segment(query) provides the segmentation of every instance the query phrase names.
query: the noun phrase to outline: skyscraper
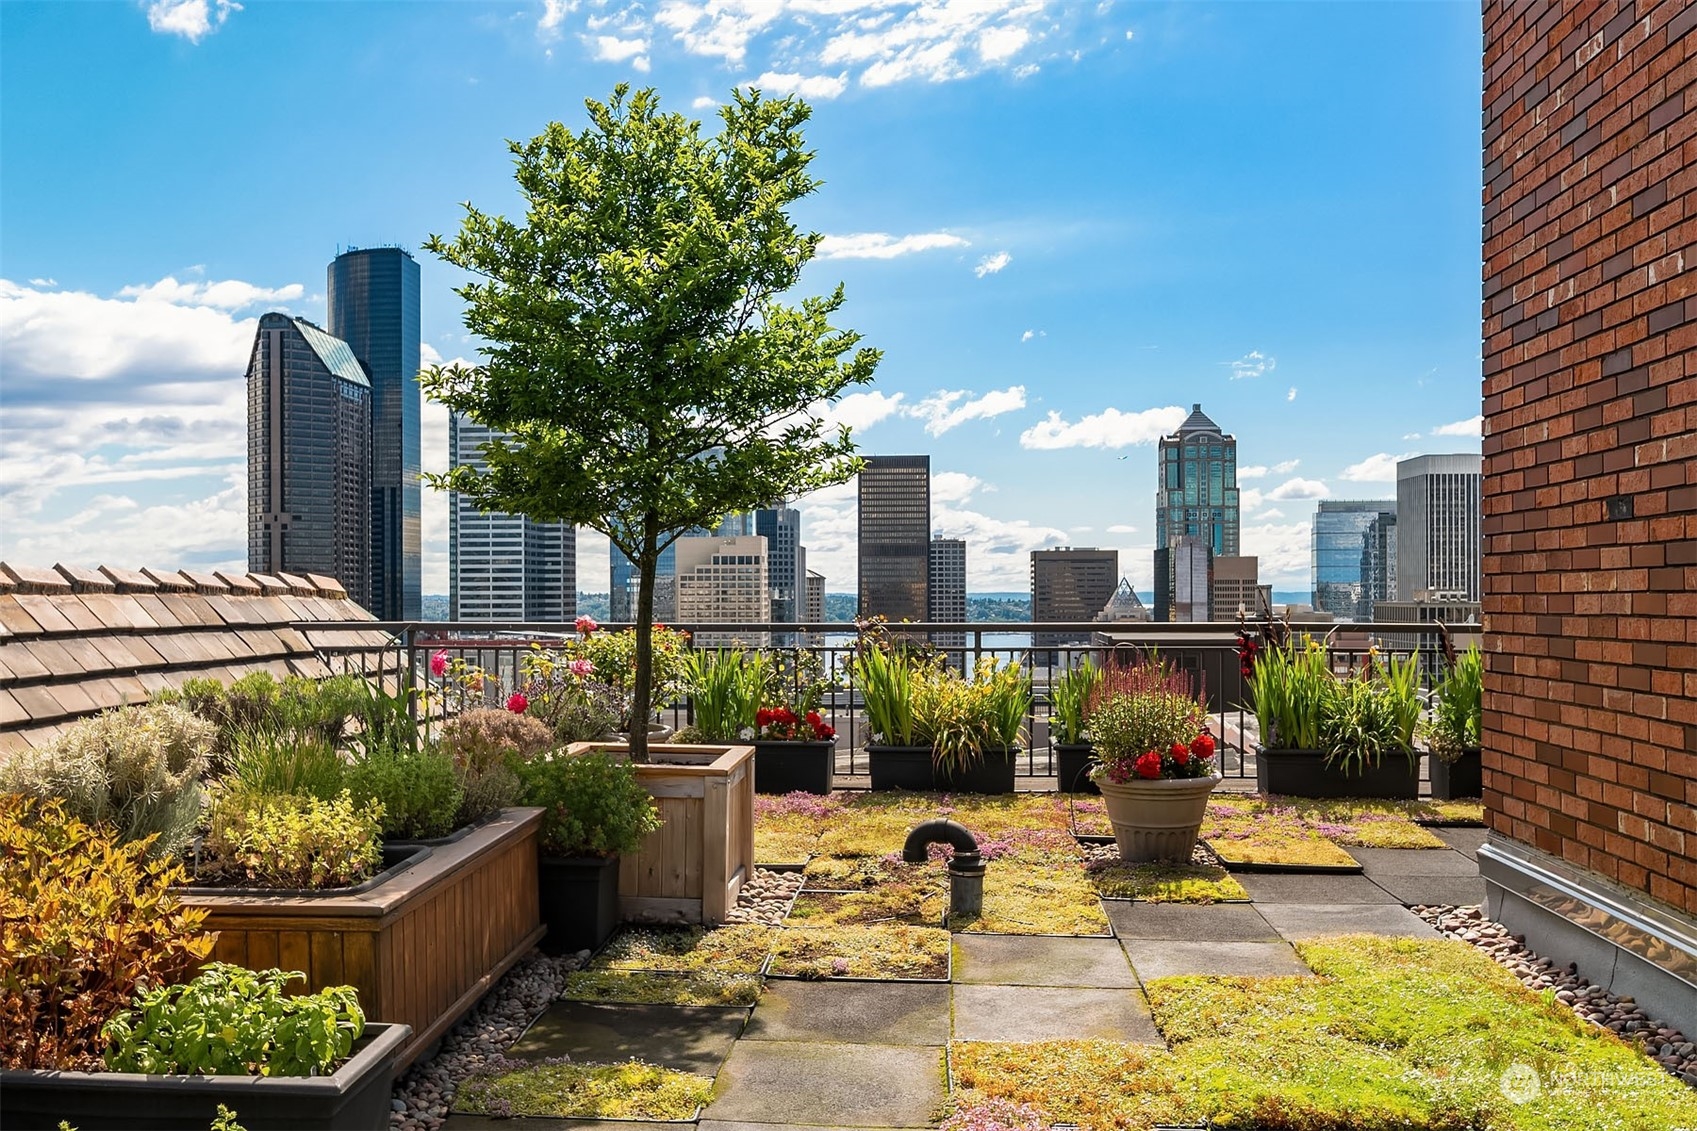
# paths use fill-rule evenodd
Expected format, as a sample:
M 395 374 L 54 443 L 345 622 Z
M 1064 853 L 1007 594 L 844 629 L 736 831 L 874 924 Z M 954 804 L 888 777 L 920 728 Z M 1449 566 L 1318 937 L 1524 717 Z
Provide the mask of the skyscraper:
M 1480 454 L 1445 454 L 1416 457 L 1397 463 L 1397 510 L 1396 596 L 1399 601 L 1413 600 L 1422 591 L 1464 594 L 1467 601 L 1481 600 L 1482 547 L 1481 530 L 1482 458 Z
M 1209 619 L 1215 622 L 1230 622 L 1236 620 L 1240 612 L 1253 618 L 1258 612 L 1258 556 L 1214 556 L 1209 581 Z
M 1035 622 L 1089 622 L 1100 614 L 1115 595 L 1120 574 L 1118 550 L 1063 547 L 1032 551 L 1030 557 L 1031 620 Z M 1039 648 L 1088 640 L 1089 633 L 1045 633 L 1034 636 L 1033 645 Z
M 575 527 L 565 523 L 535 521 L 523 515 L 481 511 L 464 495 L 451 491 L 449 505 L 450 620 L 525 621 L 568 621 L 576 613 Z M 483 467 L 483 446 L 499 434 L 456 413 L 450 415 L 449 465 Z
M 1176 554 L 1160 552 L 1171 549 L 1181 537 L 1195 538 L 1214 556 L 1238 556 L 1240 533 L 1239 493 L 1236 480 L 1236 441 L 1203 413 L 1199 402 L 1177 431 L 1158 442 L 1158 482 L 1156 512 L 1156 620 L 1173 619 Z M 1206 595 L 1192 595 L 1191 605 L 1197 596 L 1206 608 Z
M 370 491 L 371 560 L 370 609 L 380 620 L 417 620 L 422 612 L 420 473 L 421 469 L 420 392 L 416 380 L 421 364 L 419 267 L 408 252 L 395 246 L 350 250 L 337 256 L 326 271 L 329 333 L 345 341 L 366 371 L 371 388 Z
M 638 597 L 639 574 L 634 563 L 616 546 L 609 544 L 609 619 L 614 623 L 634 621 Z M 657 562 L 654 596 L 653 615 L 657 621 L 664 622 L 678 619 L 675 585 L 676 575 L 676 540 L 660 551 Z M 753 534 L 751 514 L 737 512 L 725 517 L 713 531 L 698 527 L 685 532 L 681 537 L 735 537 Z
M 1364 536 L 1362 575 L 1363 579 L 1363 601 L 1357 612 L 1358 619 L 1365 621 L 1375 618 L 1374 607 L 1378 602 L 1392 600 L 1396 594 L 1397 562 L 1397 525 L 1395 513 L 1378 515 Z
M 934 622 L 963 622 L 967 619 L 966 604 L 967 547 L 964 540 L 944 537 L 939 533 L 930 541 L 928 555 L 928 587 L 926 620 Z M 965 633 L 957 631 L 932 633 L 932 642 L 940 647 L 959 648 L 965 645 Z
M 801 544 L 801 512 L 785 505 L 755 511 L 753 515 L 754 533 L 766 539 L 771 604 L 770 619 L 777 623 L 793 623 L 802 619 L 806 580 L 805 549 Z
M 858 569 L 859 611 L 863 616 L 882 615 L 892 622 L 925 620 L 929 615 L 930 465 L 928 456 L 868 456 L 858 478 Z
M 1375 593 L 1375 577 L 1368 576 L 1377 556 L 1369 542 L 1370 532 L 1381 531 L 1395 522 L 1397 503 L 1393 500 L 1321 500 L 1313 517 L 1311 530 L 1312 598 L 1313 608 L 1330 612 L 1341 620 L 1370 619 L 1372 601 L 1386 599 L 1391 595 L 1381 588 Z M 1382 585 L 1385 575 L 1381 566 L 1376 582 Z
M 247 372 L 248 438 L 248 569 L 264 573 L 320 573 L 340 580 L 351 598 L 370 610 L 370 381 L 348 345 L 307 321 L 276 312 L 261 316 Z
M 756 535 L 682 537 L 675 544 L 677 618 L 684 623 L 759 624 L 770 618 L 770 596 L 766 539 Z M 764 647 L 770 642 L 766 632 L 696 631 L 693 641 L 695 648 L 742 646 Z

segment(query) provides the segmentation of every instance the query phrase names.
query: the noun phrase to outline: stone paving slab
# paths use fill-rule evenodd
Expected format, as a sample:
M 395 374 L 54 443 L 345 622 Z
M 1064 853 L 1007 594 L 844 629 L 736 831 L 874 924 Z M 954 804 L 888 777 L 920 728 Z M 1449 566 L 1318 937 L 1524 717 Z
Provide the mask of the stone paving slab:
M 956 949 L 954 980 L 958 983 L 1034 986 L 1068 986 L 1102 988 L 1134 988 L 1139 983 L 1116 939 L 1101 939 L 1040 936 L 998 936 L 962 934 L 953 936 Z
M 1283 874 L 1240 873 L 1235 875 L 1265 916 L 1268 905 L 1283 903 L 1312 905 L 1393 904 L 1398 901 L 1363 875 Z
M 635 1057 L 663 1067 L 710 1076 L 716 1074 L 742 1030 L 748 1013 L 741 1007 L 687 1006 L 558 1002 L 550 1006 L 509 1051 L 515 1057 L 570 1056 L 574 1061 L 616 1063 Z
M 1120 940 L 1231 941 L 1276 941 L 1279 936 L 1253 906 L 1238 904 L 1195 905 L 1107 901 L 1104 905 L 1113 928 Z
M 743 1038 L 749 1040 L 823 1041 L 893 1045 L 946 1045 L 950 1034 L 950 987 L 946 984 L 779 981 L 768 982 Z
M 759 1123 L 703 1119 L 699 1124 L 699 1131 L 851 1131 L 840 1126 L 830 1127 L 815 1125 Z M 927 1128 L 902 1128 L 893 1131 L 927 1131 Z M 509 1127 L 502 1131 L 524 1131 L 523 1128 Z
M 1145 982 L 1158 978 L 1183 975 L 1258 976 L 1277 975 L 1306 975 L 1312 972 L 1296 955 L 1289 943 L 1284 941 L 1220 942 L 1127 940 L 1126 949 L 1141 979 Z
M 1369 879 L 1377 880 L 1386 876 L 1453 876 L 1458 877 L 1477 876 L 1479 872 L 1477 861 L 1449 848 L 1437 849 L 1396 849 L 1351 847 L 1348 851 L 1363 865 L 1364 873 Z
M 1365 933 L 1436 940 L 1440 935 L 1405 907 L 1394 905 L 1341 905 L 1284 903 L 1264 905 L 1262 912 L 1268 921 L 1284 938 L 1294 941 L 1335 934 Z
M 694 1127 L 696 1124 L 671 1121 L 609 1120 L 582 1118 L 531 1117 L 504 1118 L 463 1114 L 450 1115 L 441 1131 L 635 1131 L 641 1127 L 681 1129 Z M 775 1131 L 768 1127 L 764 1131 Z
M 705 1113 L 718 1123 L 739 1121 L 839 1127 L 914 1128 L 928 1126 L 945 1093 L 942 1050 L 932 1047 L 903 1047 L 815 1042 L 760 1041 L 739 1041 L 718 1076 L 718 1096 Z
M 1431 828 L 1430 831 L 1447 845 L 1472 859 L 1476 859 L 1476 852 L 1486 839 L 1487 829 L 1466 827 L 1464 828 Z
M 1439 904 L 1466 906 L 1481 904 L 1485 901 L 1485 883 L 1477 874 L 1469 876 L 1427 875 L 1393 876 L 1376 876 L 1375 881 L 1401 903 L 1409 905 L 1424 904 L 1428 905 Z
M 954 1039 L 1018 1043 L 1066 1039 L 1099 1039 L 1128 1042 L 1163 1043 L 1156 1030 L 1147 1003 L 1139 990 L 968 984 L 954 986 Z

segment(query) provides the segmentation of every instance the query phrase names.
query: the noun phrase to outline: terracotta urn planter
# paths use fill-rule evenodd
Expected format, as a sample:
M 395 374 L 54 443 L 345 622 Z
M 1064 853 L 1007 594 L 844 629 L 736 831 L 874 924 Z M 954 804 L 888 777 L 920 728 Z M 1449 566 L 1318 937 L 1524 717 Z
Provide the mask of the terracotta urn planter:
M 1123 784 L 1104 779 L 1098 781 L 1121 859 L 1128 862 L 1167 861 L 1188 862 L 1194 849 L 1212 790 L 1224 779 L 1217 772 L 1207 777 L 1171 779 L 1133 779 Z

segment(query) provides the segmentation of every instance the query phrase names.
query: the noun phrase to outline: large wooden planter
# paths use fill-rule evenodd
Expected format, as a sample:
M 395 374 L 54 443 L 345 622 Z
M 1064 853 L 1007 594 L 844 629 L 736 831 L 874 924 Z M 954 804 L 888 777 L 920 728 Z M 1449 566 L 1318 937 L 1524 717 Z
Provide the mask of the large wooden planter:
M 620 857 L 619 896 L 621 918 L 652 922 L 723 923 L 734 906 L 742 885 L 752 877 L 754 868 L 754 747 L 750 745 L 649 744 L 648 762 L 636 765 L 638 779 L 652 795 L 664 824 L 635 852 Z M 624 744 L 577 743 L 567 749 L 572 755 L 598 749 L 629 753 Z
M 1269 749 L 1257 746 L 1257 788 L 1260 793 L 1315 798 L 1366 798 L 1417 799 L 1419 794 L 1419 753 L 1387 755 L 1378 764 L 1346 774 L 1337 768 L 1326 766 L 1326 752 L 1314 750 Z
M 537 841 L 542 809 L 508 809 L 455 842 L 433 848 L 417 863 L 358 894 L 213 894 L 181 889 L 182 903 L 208 909 L 207 929 L 220 932 L 211 958 L 255 969 L 275 967 L 306 972 L 308 993 L 330 985 L 353 984 L 368 1019 L 409 1025 L 413 1032 L 398 1061 L 402 1070 L 433 1045 L 543 935 L 538 908 Z

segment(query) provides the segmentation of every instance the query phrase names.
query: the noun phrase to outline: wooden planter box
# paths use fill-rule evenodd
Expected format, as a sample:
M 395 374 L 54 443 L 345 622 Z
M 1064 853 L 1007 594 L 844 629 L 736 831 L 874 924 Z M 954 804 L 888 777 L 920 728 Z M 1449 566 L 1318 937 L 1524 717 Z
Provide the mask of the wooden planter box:
M 341 983 L 355 986 L 368 1019 L 409 1025 L 413 1033 L 398 1062 L 402 1070 L 437 1042 L 543 934 L 538 911 L 537 841 L 542 809 L 510 808 L 455 842 L 433 848 L 425 858 L 362 893 L 212 894 L 180 889 L 183 904 L 207 909 L 206 929 L 220 932 L 211 958 L 255 969 L 275 967 L 307 973 L 307 993 Z
M 1260 793 L 1313 798 L 1383 798 L 1415 800 L 1419 794 L 1419 751 L 1407 756 L 1400 754 L 1387 755 L 1378 765 L 1345 775 L 1341 770 L 1325 766 L 1325 751 L 1272 749 L 1257 746 L 1257 788 Z
M 650 744 L 649 762 L 636 765 L 637 777 L 654 798 L 664 824 L 635 852 L 620 857 L 619 900 L 622 919 L 660 922 L 723 924 L 754 869 L 754 747 L 750 745 L 688 744 Z M 628 753 L 623 744 L 577 743 L 567 749 L 574 754 L 600 749 Z

